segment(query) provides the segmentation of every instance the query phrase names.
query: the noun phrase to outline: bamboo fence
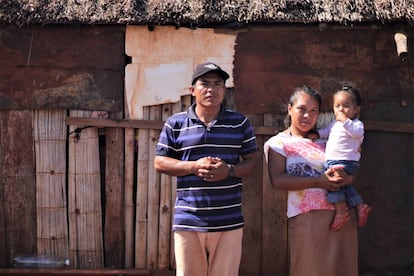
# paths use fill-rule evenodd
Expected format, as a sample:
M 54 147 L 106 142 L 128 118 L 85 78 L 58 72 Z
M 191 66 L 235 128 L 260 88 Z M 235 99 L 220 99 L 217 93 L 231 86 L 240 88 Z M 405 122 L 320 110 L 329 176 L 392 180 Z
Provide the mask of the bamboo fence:
M 94 126 L 90 111 L 69 111 L 69 117 L 66 110 L 38 110 L 33 113 L 33 123 L 34 147 L 36 159 L 37 215 L 38 253 L 42 253 L 70 257 L 71 267 L 77 269 L 94 269 L 106 267 L 104 231 L 111 231 L 111 227 L 117 227 L 109 221 L 103 229 L 104 208 L 102 196 L 109 191 L 104 189 L 100 160 L 98 127 Z M 172 221 L 176 190 L 176 178 L 156 172 L 153 165 L 160 129 L 153 126 L 131 127 L 123 125 L 119 126 L 125 129 L 124 138 L 118 138 L 124 145 L 124 161 L 123 188 L 117 188 L 123 195 L 124 250 L 124 268 L 166 269 L 175 267 Z M 191 96 L 184 96 L 180 102 L 148 107 L 144 107 L 144 120 L 160 122 L 164 121 L 173 114 L 187 109 L 191 104 Z M 69 119 L 84 119 L 87 123 L 79 125 L 68 123 Z M 117 232 L 113 230 L 107 237 L 111 237 Z M 109 182 L 104 185 L 114 187 Z M 105 180 L 112 181 L 107 176 Z M 106 122 L 104 118 L 99 122 Z
M 42 254 L 48 254 L 68 257 L 68 236 L 66 179 L 66 148 L 67 128 L 65 122 L 66 114 L 66 110 L 34 110 L 33 123 L 34 142 L 36 161 L 36 194 L 37 216 L 37 242 L 38 252 Z
M 69 167 L 68 171 L 69 201 L 69 254 L 73 263 L 76 268 L 102 268 L 104 264 L 103 251 L 103 246 L 101 194 L 101 180 L 100 171 L 98 129 L 93 127 L 84 129 L 76 136 L 75 126 L 70 126 L 69 149 Z M 91 112 L 85 111 L 70 111 L 70 116 L 75 117 L 90 117 Z

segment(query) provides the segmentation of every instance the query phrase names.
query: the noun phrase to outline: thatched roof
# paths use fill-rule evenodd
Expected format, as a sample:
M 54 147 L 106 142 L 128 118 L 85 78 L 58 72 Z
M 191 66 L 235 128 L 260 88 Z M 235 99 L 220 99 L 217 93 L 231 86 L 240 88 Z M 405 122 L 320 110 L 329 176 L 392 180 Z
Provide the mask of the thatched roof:
M 261 0 L 110 0 L 0 0 L 0 23 L 19 25 L 76 23 L 87 24 L 167 24 L 197 26 L 205 24 L 250 23 L 334 23 L 344 24 L 366 22 L 414 21 L 414 0 Z

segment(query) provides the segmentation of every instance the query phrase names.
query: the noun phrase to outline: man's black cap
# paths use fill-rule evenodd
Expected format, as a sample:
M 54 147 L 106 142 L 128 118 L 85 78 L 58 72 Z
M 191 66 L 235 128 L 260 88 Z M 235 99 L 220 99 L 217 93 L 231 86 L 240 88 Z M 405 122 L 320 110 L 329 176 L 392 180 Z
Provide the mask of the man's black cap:
M 214 63 L 210 62 L 206 62 L 207 63 L 198 64 L 193 74 L 192 79 L 192 85 L 196 82 L 198 78 L 199 78 L 207 73 L 211 72 L 215 72 L 222 76 L 223 80 L 225 81 L 229 78 L 229 74 L 227 73 Z

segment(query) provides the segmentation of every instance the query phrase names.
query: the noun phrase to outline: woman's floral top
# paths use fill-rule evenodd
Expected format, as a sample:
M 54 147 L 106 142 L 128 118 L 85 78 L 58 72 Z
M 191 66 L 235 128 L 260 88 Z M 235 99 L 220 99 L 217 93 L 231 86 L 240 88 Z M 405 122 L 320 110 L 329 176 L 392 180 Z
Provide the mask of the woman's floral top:
M 307 177 L 318 177 L 324 170 L 324 153 L 326 140 L 320 140 L 313 142 L 309 139 L 297 137 L 294 137 L 284 133 L 279 133 L 271 138 L 265 143 L 264 148 L 265 155 L 267 160 L 269 150 L 273 150 L 286 158 L 286 170 L 287 174 L 291 175 Z M 287 208 L 287 216 L 288 218 L 314 210 L 334 210 L 334 206 L 327 202 L 326 190 L 318 188 L 310 188 L 310 189 L 291 191 L 288 192 Z

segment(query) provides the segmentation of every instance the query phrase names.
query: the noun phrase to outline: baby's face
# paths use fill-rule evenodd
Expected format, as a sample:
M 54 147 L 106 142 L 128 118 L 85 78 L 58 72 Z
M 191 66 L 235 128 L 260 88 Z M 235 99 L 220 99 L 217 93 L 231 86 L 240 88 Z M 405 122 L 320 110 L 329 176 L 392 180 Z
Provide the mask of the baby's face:
M 333 105 L 334 113 L 337 118 L 340 117 L 344 117 L 353 119 L 353 118 L 357 117 L 360 110 L 360 107 L 356 105 L 353 98 L 351 94 L 346 92 L 340 92 L 335 94 L 333 101 Z

